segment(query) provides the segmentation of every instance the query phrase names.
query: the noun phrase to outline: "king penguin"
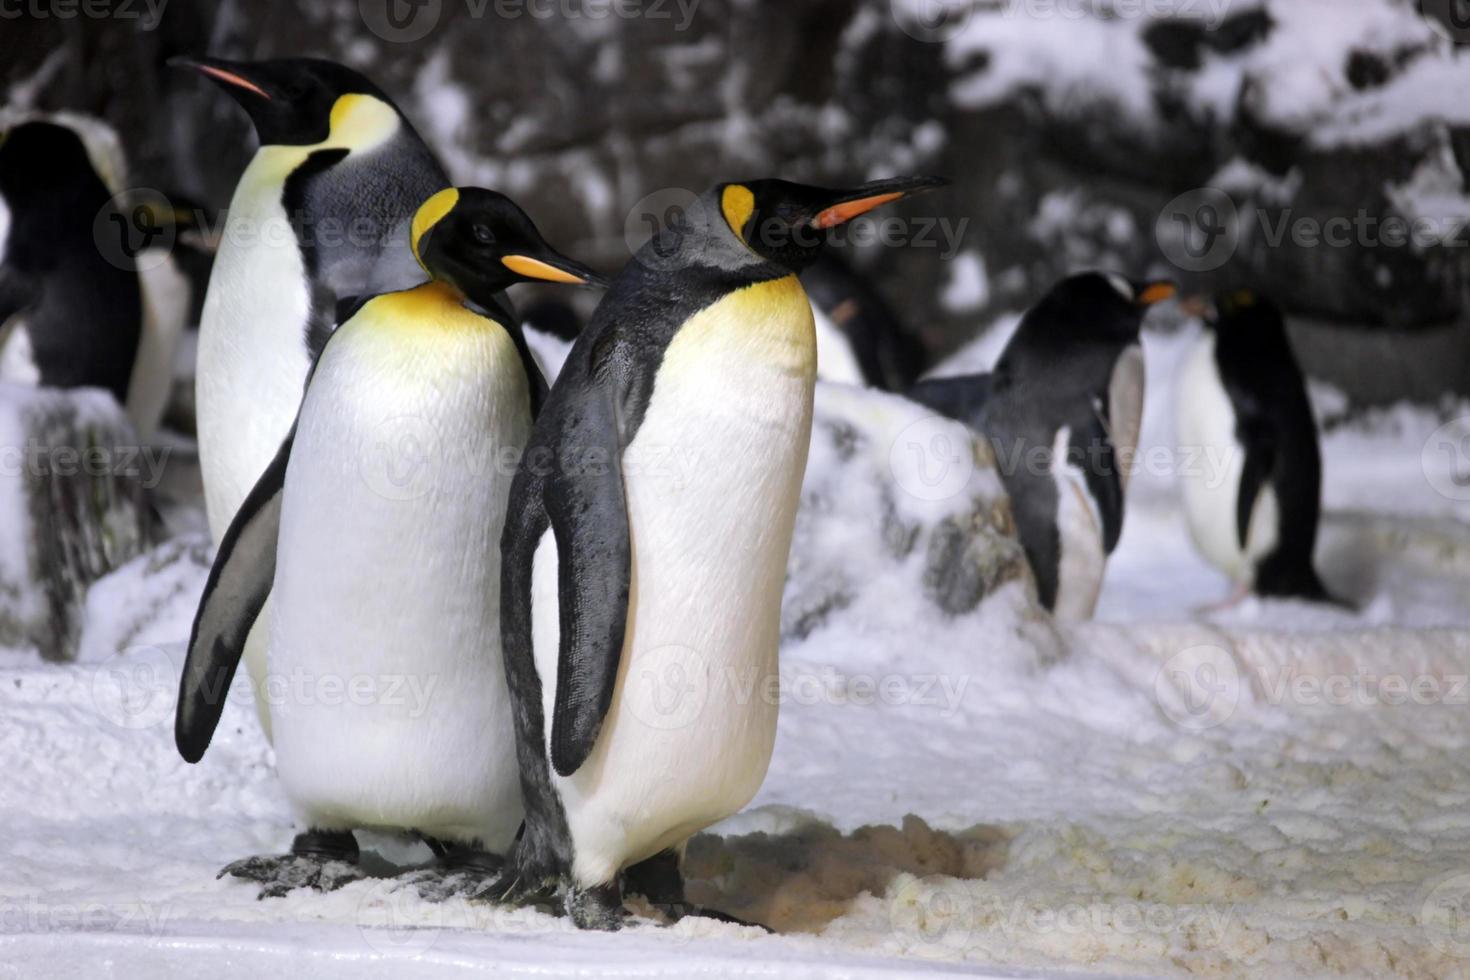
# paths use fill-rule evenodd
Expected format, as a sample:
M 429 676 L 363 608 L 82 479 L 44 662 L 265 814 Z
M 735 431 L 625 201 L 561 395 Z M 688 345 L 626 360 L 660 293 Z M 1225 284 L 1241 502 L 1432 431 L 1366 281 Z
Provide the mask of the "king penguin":
M 412 287 L 425 280 L 408 247 L 408 226 L 417 206 L 450 183 L 443 169 L 398 108 L 375 84 L 356 72 L 327 60 L 291 59 L 238 63 L 213 58 L 175 61 L 214 80 L 242 106 L 252 120 L 260 145 L 236 186 L 205 297 L 198 339 L 196 390 L 198 443 L 209 526 L 218 541 L 291 427 L 309 367 L 338 320 L 338 312 L 362 296 Z M 255 691 L 264 683 L 263 640 L 255 640 L 245 655 Z M 262 707 L 259 716 L 269 738 L 269 717 Z
M 686 910 L 675 854 L 689 836 L 744 807 L 764 780 L 776 733 L 777 699 L 743 696 L 751 682 L 766 691 L 777 674 L 780 599 L 810 438 L 817 356 L 811 304 L 796 275 L 817 257 L 830 229 L 871 209 L 941 183 L 935 179 L 891 179 L 840 192 L 773 179 L 718 185 L 635 255 L 621 272 L 568 355 L 527 446 L 527 463 L 515 475 L 503 543 L 502 643 L 515 714 L 527 822 L 498 898 L 558 891 L 578 927 L 616 929 L 624 916 L 620 878 L 624 869 L 651 858 L 644 894 L 674 915 Z
M 1020 540 L 1033 572 L 1040 603 L 1061 619 L 1082 620 L 1093 616 L 1108 558 L 1121 536 L 1126 492 L 1141 425 L 1145 377 L 1139 328 L 1151 305 L 1176 295 L 1170 282 L 1138 283 L 1114 274 L 1088 272 L 1064 279 L 1023 317 L 991 374 L 921 381 L 908 396 L 987 435 L 993 447 L 1002 481 L 1010 498 Z
M 1316 427 L 1301 370 L 1294 355 L 1280 310 L 1270 301 L 1246 290 L 1221 297 L 1205 318 L 1206 334 L 1185 362 L 1178 389 L 1177 436 L 1180 446 L 1202 450 L 1202 459 L 1220 461 L 1220 466 L 1188 467 L 1179 477 L 1190 534 L 1202 554 L 1237 583 L 1236 600 L 1250 591 L 1262 596 L 1333 602 L 1312 565 L 1320 511 L 1321 458 Z
M 496 192 L 473 188 L 443 190 L 424 204 L 412 223 L 412 247 L 432 281 L 368 299 L 327 341 L 313 371 L 292 432 L 238 512 L 219 549 L 194 624 L 178 704 L 175 740 L 187 761 L 200 760 L 215 729 L 247 635 L 268 594 L 273 600 L 267 653 L 270 677 L 318 679 L 317 687 L 274 692 L 269 700 L 279 777 L 303 827 L 288 856 L 246 858 L 225 871 L 264 883 L 268 896 L 305 884 L 328 889 L 353 878 L 358 852 L 352 830 L 414 831 L 432 842 L 450 867 L 493 869 L 520 827 L 522 813 L 511 712 L 499 647 L 500 539 L 511 475 L 498 469 L 505 454 L 519 455 L 547 388 L 514 318 L 497 304 L 496 293 L 517 281 L 602 284 L 594 272 L 552 251 L 520 208 Z M 406 434 L 414 439 L 409 459 L 383 459 L 384 444 Z M 361 697 L 331 698 L 324 680 L 336 678 L 336 690 L 367 692 Z
M 120 262 L 110 261 L 94 237 L 98 224 L 108 230 L 107 216 L 114 213 L 111 190 L 97 173 L 81 138 L 72 129 L 45 120 L 19 124 L 0 137 L 0 381 L 66 388 L 86 386 L 107 389 L 121 405 L 127 405 L 143 324 L 143 301 L 137 273 Z

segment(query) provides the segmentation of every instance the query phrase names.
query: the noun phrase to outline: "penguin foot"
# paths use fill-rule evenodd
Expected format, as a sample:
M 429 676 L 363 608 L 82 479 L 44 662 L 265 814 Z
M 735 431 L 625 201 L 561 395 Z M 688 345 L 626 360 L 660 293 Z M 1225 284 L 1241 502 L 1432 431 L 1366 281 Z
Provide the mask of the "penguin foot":
M 361 853 L 351 831 L 328 831 L 311 829 L 294 837 L 289 855 L 256 856 L 233 862 L 218 873 L 217 879 L 228 875 L 259 883 L 262 887 L 258 898 L 283 897 L 293 889 L 305 887 L 321 891 L 333 891 L 368 876 L 357 865 Z
M 684 881 L 679 865 L 679 856 L 674 850 L 667 850 L 634 865 L 623 872 L 623 887 L 625 894 L 642 895 L 652 906 L 674 905 L 685 901 Z
M 621 887 L 615 882 L 594 888 L 568 887 L 564 901 L 565 910 L 578 929 L 614 932 L 621 929 L 628 915 L 622 903 Z
M 742 919 L 728 913 L 684 901 L 651 903 L 652 907 L 658 910 L 668 917 L 671 924 L 689 916 L 704 918 L 735 925 L 759 929 L 770 934 L 774 934 L 774 930 L 762 924 Z
M 312 856 L 292 855 L 256 856 L 231 863 L 219 872 L 217 879 L 228 875 L 261 884 L 259 899 L 283 897 L 296 888 L 309 888 L 324 892 L 337 890 L 347 884 L 368 877 L 356 864 L 340 860 L 322 860 Z
M 452 844 L 436 850 L 438 861 L 436 867 L 412 872 L 401 877 L 416 890 L 422 899 L 432 902 L 441 902 L 458 897 L 479 897 L 496 883 L 503 879 L 506 865 L 503 857 L 478 848 L 460 844 Z

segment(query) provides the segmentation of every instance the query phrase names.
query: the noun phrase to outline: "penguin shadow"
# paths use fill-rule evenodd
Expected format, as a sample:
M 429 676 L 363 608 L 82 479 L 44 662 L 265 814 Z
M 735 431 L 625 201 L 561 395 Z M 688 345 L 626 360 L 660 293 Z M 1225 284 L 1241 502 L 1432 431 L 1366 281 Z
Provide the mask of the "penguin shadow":
M 1470 602 L 1470 529 L 1455 520 L 1341 510 L 1323 516 L 1315 562 L 1328 589 L 1361 612 L 1383 601 L 1396 613 L 1407 614 L 1420 610 L 1463 608 Z
M 821 932 L 830 922 L 846 913 L 854 900 L 865 893 L 882 897 L 900 872 L 920 876 L 937 875 L 961 879 L 981 879 L 1006 864 L 1011 833 L 995 827 L 981 825 L 954 833 L 931 828 L 922 818 L 908 814 L 899 826 L 863 826 L 847 835 L 814 818 L 792 830 L 778 833 L 759 832 L 735 836 L 699 835 L 690 840 L 682 863 L 688 900 L 766 926 L 779 934 Z

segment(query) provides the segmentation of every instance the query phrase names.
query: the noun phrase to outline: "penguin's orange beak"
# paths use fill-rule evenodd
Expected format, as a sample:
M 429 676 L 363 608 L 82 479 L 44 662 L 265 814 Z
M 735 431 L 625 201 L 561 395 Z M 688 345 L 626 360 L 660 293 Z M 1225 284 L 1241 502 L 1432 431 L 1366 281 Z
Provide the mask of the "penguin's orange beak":
M 881 206 L 915 194 L 947 184 L 947 180 L 935 177 L 910 177 L 906 178 L 893 178 L 871 182 L 851 191 L 837 192 L 838 199 L 818 212 L 809 224 L 816 229 L 830 229 Z
M 190 69 L 223 84 L 255 95 L 268 101 L 273 98 L 264 88 L 241 73 L 241 68 L 233 63 L 218 59 L 194 59 L 182 57 L 175 57 L 168 60 L 169 66 Z
M 1174 297 L 1178 294 L 1178 285 L 1171 281 L 1157 281 L 1146 284 L 1138 293 L 1136 302 L 1141 306 L 1151 306 Z

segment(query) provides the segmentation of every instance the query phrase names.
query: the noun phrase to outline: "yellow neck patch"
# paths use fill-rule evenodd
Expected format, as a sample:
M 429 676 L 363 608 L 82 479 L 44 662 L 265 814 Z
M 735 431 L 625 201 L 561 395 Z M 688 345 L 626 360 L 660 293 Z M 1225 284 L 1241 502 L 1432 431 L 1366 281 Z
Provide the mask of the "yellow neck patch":
M 415 258 L 421 267 L 428 271 L 420 254 L 420 242 L 423 236 L 457 205 L 459 198 L 459 190 L 451 187 L 437 192 L 419 207 L 413 218 L 411 226 L 411 248 Z
M 745 241 L 743 230 L 754 211 L 755 201 L 753 193 L 745 185 L 731 184 L 724 189 L 721 196 L 721 206 L 724 217 L 735 236 L 743 242 Z
M 346 148 L 356 151 L 368 148 L 391 137 L 398 129 L 400 122 L 397 112 L 388 104 L 370 95 L 348 94 L 339 97 L 334 104 L 329 117 L 330 132 L 325 145 Z

